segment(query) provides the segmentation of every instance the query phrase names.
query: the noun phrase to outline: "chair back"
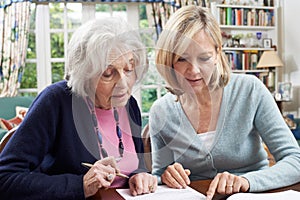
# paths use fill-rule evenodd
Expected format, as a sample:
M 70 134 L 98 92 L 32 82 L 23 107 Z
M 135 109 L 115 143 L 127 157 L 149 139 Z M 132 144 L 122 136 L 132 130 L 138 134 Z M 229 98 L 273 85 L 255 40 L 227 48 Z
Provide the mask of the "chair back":
M 151 148 L 151 144 L 149 132 L 149 126 L 148 124 L 143 128 L 142 132 L 142 136 L 144 147 L 144 158 L 146 166 L 149 171 L 152 171 L 152 163 Z

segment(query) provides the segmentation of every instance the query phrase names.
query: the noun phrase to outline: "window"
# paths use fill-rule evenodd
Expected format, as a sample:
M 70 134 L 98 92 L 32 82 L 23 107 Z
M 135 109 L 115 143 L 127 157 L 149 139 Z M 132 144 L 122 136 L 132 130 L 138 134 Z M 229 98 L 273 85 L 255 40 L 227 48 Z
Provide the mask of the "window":
M 148 56 L 150 63 L 149 72 L 143 82 L 141 87 L 134 94 L 141 108 L 143 121 L 143 126 L 148 122 L 149 110 L 154 100 L 162 96 L 166 92 L 163 86 L 163 82 L 156 71 L 154 63 L 155 30 L 147 27 L 148 23 L 145 4 L 120 3 L 101 3 L 97 4 L 87 3 L 60 3 L 38 4 L 32 4 L 29 38 L 26 65 L 21 85 L 20 93 L 24 95 L 35 95 L 45 87 L 50 84 L 59 81 L 63 79 L 65 70 L 64 66 L 68 42 L 75 29 L 80 26 L 82 22 L 92 18 L 100 18 L 112 16 L 121 16 L 126 19 L 141 30 L 142 38 L 147 47 Z

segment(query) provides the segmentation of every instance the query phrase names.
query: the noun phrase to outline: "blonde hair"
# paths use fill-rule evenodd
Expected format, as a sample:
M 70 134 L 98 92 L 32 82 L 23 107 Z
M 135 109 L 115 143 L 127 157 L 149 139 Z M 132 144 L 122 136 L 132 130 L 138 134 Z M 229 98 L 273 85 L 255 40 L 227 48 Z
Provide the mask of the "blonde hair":
M 72 36 L 68 46 L 68 55 L 66 61 L 66 75 L 68 82 L 68 86 L 72 88 L 72 92 L 84 97 L 87 96 L 93 97 L 95 93 L 96 83 L 98 79 L 107 68 L 110 63 L 109 56 L 112 51 L 121 56 L 129 52 L 133 52 L 136 63 L 137 69 L 136 71 L 135 69 L 137 82 L 141 80 L 144 73 L 148 68 L 145 47 L 141 41 L 139 32 L 131 29 L 128 23 L 121 19 L 117 18 L 108 18 L 104 19 L 100 19 L 92 20 L 84 24 L 76 30 Z
M 219 54 L 218 58 L 217 67 L 213 73 L 212 78 L 209 84 L 212 88 L 223 87 L 228 83 L 230 76 L 230 69 L 226 57 L 222 51 L 222 40 L 221 31 L 217 22 L 208 10 L 199 6 L 191 5 L 189 6 L 185 6 L 176 11 L 170 18 L 167 23 L 158 40 L 156 47 L 157 51 L 156 58 L 156 66 L 158 71 L 174 91 L 180 91 L 180 87 L 176 78 L 173 68 L 173 64 L 178 61 L 179 57 L 185 52 L 193 38 L 201 29 L 211 38 L 214 43 L 216 50 Z

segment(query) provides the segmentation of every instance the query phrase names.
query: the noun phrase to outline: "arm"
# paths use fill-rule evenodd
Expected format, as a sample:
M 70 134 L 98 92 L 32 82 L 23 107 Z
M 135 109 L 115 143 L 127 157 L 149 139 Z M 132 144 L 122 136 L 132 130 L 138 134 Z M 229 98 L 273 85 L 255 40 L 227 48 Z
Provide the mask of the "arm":
M 254 121 L 255 126 L 261 135 L 262 139 L 266 144 L 277 162 L 273 167 L 248 173 L 243 175 L 250 183 L 250 192 L 272 189 L 287 186 L 299 182 L 300 178 L 300 149 L 294 137 L 284 121 L 272 96 L 262 83 L 259 82 L 260 86 L 257 95 L 260 97 Z
M 59 145 L 57 138 L 57 134 L 60 115 L 59 111 L 60 107 L 60 102 L 50 90 L 46 88 L 46 91 L 42 93 L 37 97 L 24 120 L 1 154 L 0 161 L 0 191 L 2 199 L 79 199 L 84 199 L 83 186 L 83 174 L 67 173 L 61 174 L 55 171 L 59 170 L 60 166 L 52 167 L 56 159 L 55 154 L 56 149 L 55 145 Z M 69 164 L 66 161 L 65 165 Z
M 236 153 L 230 154 L 230 148 L 227 152 L 228 155 L 235 155 L 232 160 L 227 156 L 228 164 L 217 163 L 219 167 L 224 168 L 214 178 L 207 193 L 207 197 L 212 197 L 215 192 L 223 194 L 228 194 L 247 191 L 254 192 L 269 190 L 290 185 L 299 181 L 299 155 L 299 148 L 289 130 L 286 126 L 271 94 L 262 83 L 255 77 L 245 77 L 235 78 L 229 87 L 227 95 L 231 97 L 231 103 L 236 99 L 239 100 L 237 103 L 229 105 L 233 111 L 228 113 L 230 121 L 227 121 L 228 130 L 227 137 L 234 138 L 232 145 L 234 145 L 238 148 L 242 148 L 240 154 L 238 155 Z M 267 164 L 266 154 L 261 143 L 261 137 L 269 146 L 272 142 L 274 146 L 283 157 L 277 159 L 277 165 L 282 165 L 276 169 L 273 167 L 269 168 Z M 236 126 L 235 123 L 241 121 L 248 123 Z M 240 160 L 245 158 L 246 165 L 242 166 Z M 244 143 L 243 147 L 236 143 L 241 139 L 239 143 Z M 287 160 L 282 163 L 279 160 L 283 158 Z M 241 112 L 247 110 L 246 114 Z M 239 165 L 240 169 L 238 167 L 232 168 Z M 234 137 L 238 134 L 237 138 Z M 244 157 L 238 156 L 244 155 Z

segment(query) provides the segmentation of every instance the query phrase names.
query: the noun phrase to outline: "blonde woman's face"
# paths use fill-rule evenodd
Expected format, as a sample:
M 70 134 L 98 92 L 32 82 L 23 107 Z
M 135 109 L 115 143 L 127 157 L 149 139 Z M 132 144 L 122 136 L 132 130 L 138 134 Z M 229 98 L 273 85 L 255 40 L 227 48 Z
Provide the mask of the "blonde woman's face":
M 201 30 L 200 32 L 196 34 L 192 41 L 189 45 L 187 49 L 179 58 L 173 65 L 175 70 L 178 82 L 182 85 L 187 83 L 196 91 L 201 88 L 206 87 L 209 83 L 213 73 L 216 67 L 217 59 L 217 52 L 214 44 L 211 38 L 205 32 Z
M 110 63 L 99 79 L 96 90 L 95 99 L 95 104 L 99 107 L 105 109 L 109 109 L 112 107 L 117 107 L 126 105 L 127 102 L 131 95 L 131 91 L 134 84 L 136 80 L 135 66 L 135 62 L 133 54 L 129 53 L 116 57 L 113 52 L 110 54 L 109 63 Z

